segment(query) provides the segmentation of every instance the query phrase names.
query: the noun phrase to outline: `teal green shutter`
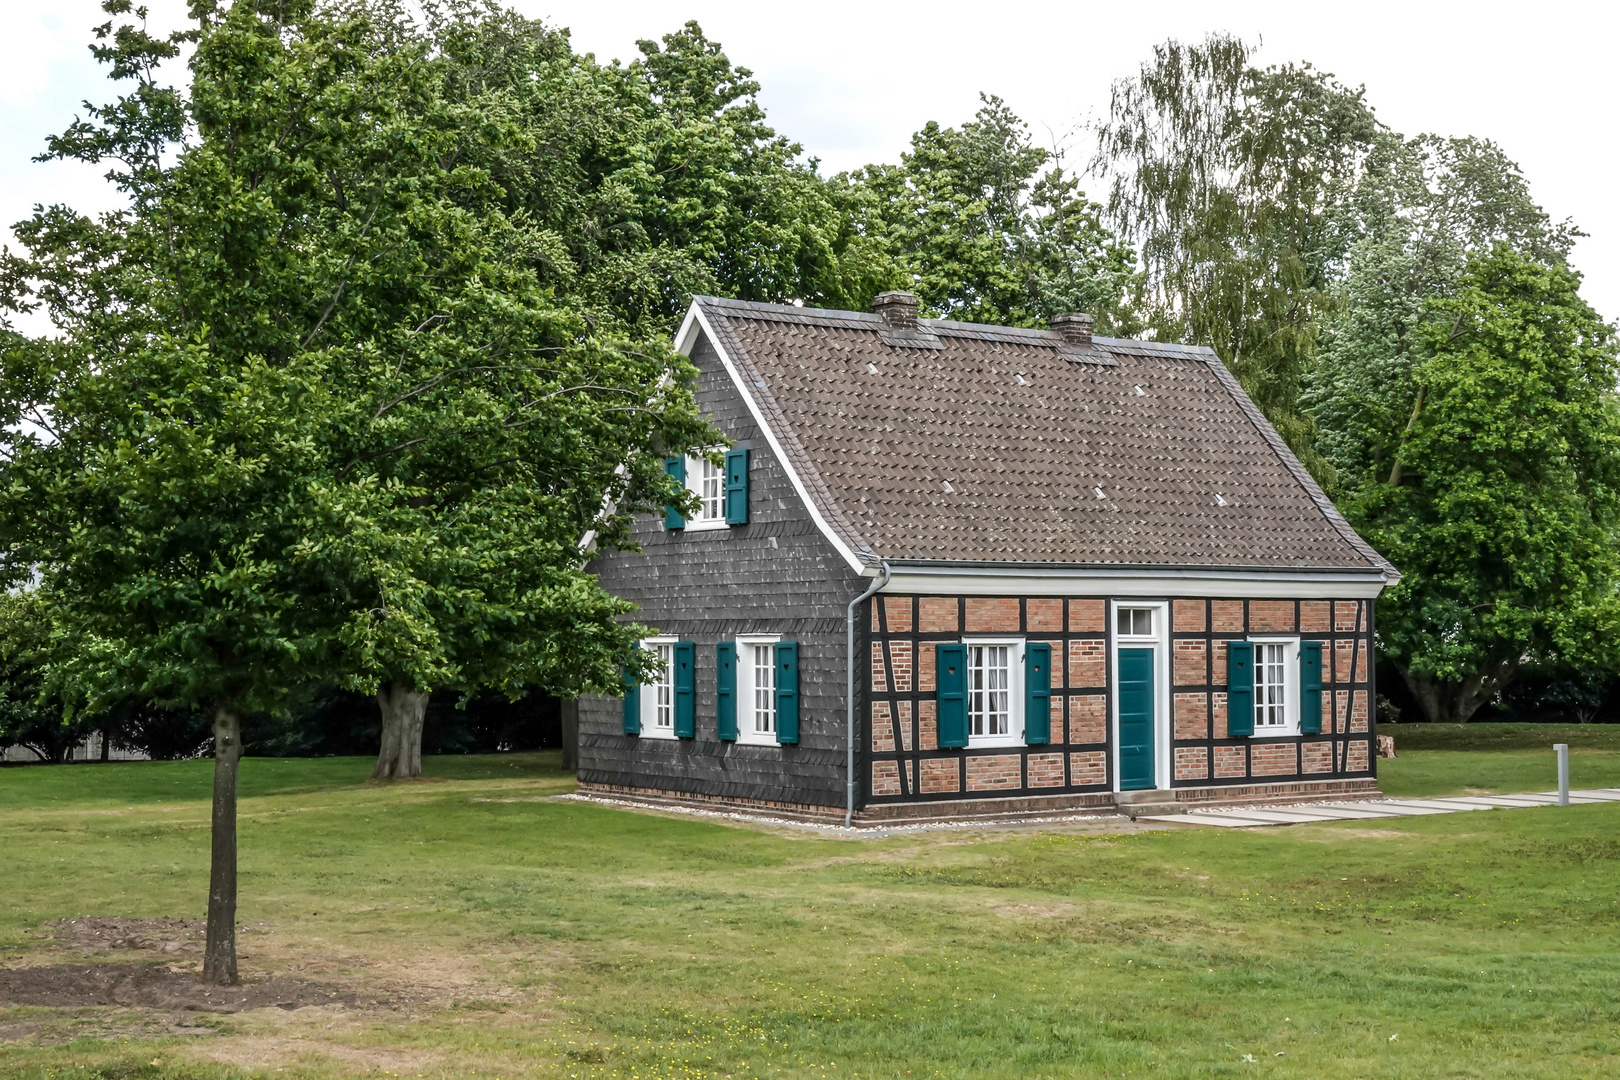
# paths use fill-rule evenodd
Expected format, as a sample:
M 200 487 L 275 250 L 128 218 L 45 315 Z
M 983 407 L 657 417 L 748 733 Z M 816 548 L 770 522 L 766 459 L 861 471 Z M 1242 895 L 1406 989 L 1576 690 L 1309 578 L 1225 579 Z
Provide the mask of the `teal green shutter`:
M 1030 643 L 1025 647 L 1025 742 L 1029 745 L 1047 745 L 1050 741 L 1051 685 L 1051 647 L 1049 643 Z
M 799 698 L 799 663 L 798 642 L 778 642 L 775 646 L 775 670 L 776 680 L 775 695 L 777 730 L 776 735 L 778 744 L 797 744 L 799 740 L 800 717 Z
M 665 459 L 665 472 L 680 485 L 684 487 L 686 479 L 686 466 L 684 457 L 669 457 Z M 674 530 L 684 529 L 685 519 L 676 505 L 671 503 L 666 505 L 664 524 L 667 529 Z
M 695 738 L 695 645 L 690 642 L 677 642 L 673 648 L 673 687 L 674 691 L 673 714 L 673 725 L 675 736 L 683 738 Z
M 627 666 L 622 673 L 625 690 L 623 701 L 623 732 L 628 735 L 639 735 L 641 730 L 639 684 Z
M 937 722 L 938 744 L 940 748 L 958 748 L 967 746 L 968 737 L 966 679 L 966 647 L 959 643 L 939 643 L 936 648 Z
M 718 738 L 725 741 L 734 741 L 738 738 L 736 702 L 736 645 L 732 642 L 721 642 L 716 645 L 717 695 L 717 730 Z
M 728 525 L 741 525 L 749 523 L 749 451 L 746 447 L 727 451 L 725 465 L 725 520 Z
M 1301 693 L 1300 716 L 1300 734 L 1320 734 L 1322 722 L 1322 641 L 1302 641 L 1300 647 L 1300 681 Z
M 1254 715 L 1253 686 L 1253 643 L 1245 641 L 1228 641 L 1227 646 L 1228 718 L 1227 725 L 1228 735 L 1232 737 L 1248 737 L 1253 735 Z

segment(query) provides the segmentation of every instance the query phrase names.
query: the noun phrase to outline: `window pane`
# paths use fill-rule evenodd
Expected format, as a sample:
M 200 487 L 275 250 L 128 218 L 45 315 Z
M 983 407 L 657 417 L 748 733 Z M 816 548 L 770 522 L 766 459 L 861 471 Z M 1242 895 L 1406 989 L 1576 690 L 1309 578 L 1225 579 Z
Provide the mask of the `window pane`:
M 654 718 L 654 727 L 662 729 L 673 729 L 673 644 L 661 644 L 657 646 L 658 656 L 663 665 L 663 671 L 657 676 Z
M 705 521 L 720 520 L 723 516 L 723 469 L 707 459 L 700 459 L 700 475 L 701 479 L 699 492 L 702 502 L 699 519 Z
M 775 732 L 774 685 L 775 663 L 773 645 L 753 645 L 754 730 L 756 734 L 771 734 Z
M 1117 616 L 1117 631 L 1118 635 L 1137 636 L 1151 636 L 1153 632 L 1152 625 L 1153 608 L 1119 608 Z
M 1010 646 L 970 646 L 969 651 L 969 706 L 970 736 L 1008 735 L 1010 731 Z
M 1255 679 L 1256 719 L 1257 726 L 1276 727 L 1286 726 L 1286 646 L 1280 643 L 1265 643 L 1256 645 Z

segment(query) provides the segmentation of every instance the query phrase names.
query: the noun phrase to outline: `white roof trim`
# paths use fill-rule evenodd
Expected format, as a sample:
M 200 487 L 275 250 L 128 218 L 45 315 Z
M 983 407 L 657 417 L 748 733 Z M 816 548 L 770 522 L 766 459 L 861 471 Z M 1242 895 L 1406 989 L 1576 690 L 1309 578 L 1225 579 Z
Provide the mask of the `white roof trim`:
M 721 339 L 707 319 L 699 304 L 694 300 L 676 337 L 676 350 L 689 358 L 695 345 L 698 328 L 706 335 L 778 462 L 782 467 L 817 527 L 852 570 L 858 573 L 868 573 L 869 567 L 831 527 L 822 510 L 810 496 L 808 488 L 792 463 L 777 433 L 770 424 L 737 365 L 727 352 Z
M 1375 599 L 1387 585 L 1384 576 L 1364 572 L 1258 573 L 1235 569 L 1159 569 L 1144 567 L 1105 569 L 1009 567 L 996 568 L 904 566 L 892 568 L 892 581 L 881 591 L 887 594 L 1020 595 L 1087 597 L 1136 597 L 1147 598 L 1184 597 L 1253 599 Z

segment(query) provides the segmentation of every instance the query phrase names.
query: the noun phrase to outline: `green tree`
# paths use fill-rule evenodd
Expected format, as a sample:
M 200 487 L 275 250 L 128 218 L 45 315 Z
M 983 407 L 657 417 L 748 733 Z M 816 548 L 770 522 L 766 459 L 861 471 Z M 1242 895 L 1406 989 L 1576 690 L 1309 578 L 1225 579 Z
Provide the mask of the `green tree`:
M 1579 277 L 1562 265 L 1538 262 L 1503 245 L 1471 258 L 1452 295 L 1426 301 L 1408 378 L 1416 390 L 1414 412 L 1391 447 L 1388 477 L 1365 481 L 1348 509 L 1351 520 L 1405 575 L 1380 601 L 1379 643 L 1382 654 L 1395 662 L 1430 720 L 1464 722 L 1525 666 L 1613 666 L 1620 623 L 1620 558 L 1615 539 L 1620 517 L 1620 409 L 1614 396 L 1618 364 L 1613 331 L 1578 296 Z
M 1250 45 L 1215 34 L 1194 46 L 1173 41 L 1157 46 L 1136 77 L 1117 82 L 1092 167 L 1108 179 L 1107 219 L 1140 254 L 1143 269 L 1134 298 L 1139 315 L 1158 337 L 1213 347 L 1304 464 L 1323 481 L 1331 484 L 1331 467 L 1315 450 L 1312 418 L 1300 407 L 1300 392 L 1315 362 L 1315 345 L 1324 319 L 1335 309 L 1344 260 L 1359 232 L 1353 199 L 1368 159 L 1387 136 L 1359 89 L 1352 90 L 1307 64 L 1253 68 Z
M 9 308 L 43 306 L 61 332 L 6 351 L 0 421 L 13 433 L 0 479 L 0 557 L 13 582 L 35 576 L 70 650 L 52 677 L 89 712 L 130 697 L 208 710 L 214 728 L 215 776 L 206 979 L 235 982 L 235 799 L 243 713 L 278 711 L 301 686 L 324 681 L 377 693 L 394 730 L 393 773 L 418 767 L 411 741 L 416 697 L 436 687 L 615 691 L 641 630 L 615 621 L 628 611 L 585 574 L 579 536 L 594 527 L 600 545 L 626 542 L 629 516 L 673 497 L 661 456 L 713 441 L 692 402 L 689 366 L 666 348 L 628 347 L 598 334 L 536 278 L 533 253 L 547 238 L 500 206 L 501 192 L 468 149 L 523 136 L 494 102 L 445 92 L 446 66 L 426 38 L 388 6 L 320 8 L 308 0 L 194 3 L 194 28 L 162 39 L 129 20 L 130 0 L 108 0 L 97 52 L 133 90 L 52 140 L 49 154 L 107 163 L 130 205 L 93 222 L 62 207 L 43 208 L 16 229 L 28 255 L 7 256 L 0 279 Z M 156 67 L 194 40 L 189 93 L 160 85 Z
M 47 673 L 53 645 L 52 623 L 49 610 L 41 597 L 33 591 L 14 591 L 0 595 L 0 748 L 19 745 L 33 752 L 41 761 L 59 763 L 65 760 L 69 751 L 101 726 L 96 718 L 79 715 L 71 722 L 64 721 L 65 704 L 51 692 Z
M 1007 325 L 1043 326 L 1053 314 L 1090 311 L 1105 329 L 1119 326 L 1121 300 L 1131 273 L 1133 257 L 1100 223 L 1100 207 L 1088 200 L 1058 154 L 1033 144 L 1026 125 L 998 98 L 985 97 L 976 118 L 957 129 L 931 122 L 915 134 L 899 165 L 875 165 L 840 177 L 848 207 L 861 232 L 886 255 L 877 266 L 893 266 L 893 284 L 915 291 L 926 308 L 938 317 Z
M 466 148 L 502 191 L 502 205 L 512 219 L 530 222 L 536 240 L 532 264 L 541 281 L 596 326 L 615 329 L 642 341 L 667 341 L 693 294 L 837 306 L 864 305 L 889 282 L 879 254 L 853 226 L 849 210 L 800 149 L 768 126 L 751 71 L 736 66 L 694 21 L 659 40 L 638 42 L 642 57 L 629 65 L 603 65 L 573 52 L 566 34 L 510 11 L 464 3 L 445 10 L 433 28 L 447 62 L 447 94 L 504 115 L 517 137 Z

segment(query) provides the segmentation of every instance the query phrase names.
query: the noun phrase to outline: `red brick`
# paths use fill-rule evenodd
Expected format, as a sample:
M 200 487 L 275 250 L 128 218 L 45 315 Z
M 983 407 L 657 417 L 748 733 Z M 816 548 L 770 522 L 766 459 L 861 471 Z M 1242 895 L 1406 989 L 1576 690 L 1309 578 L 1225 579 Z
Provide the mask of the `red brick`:
M 1207 747 L 1177 747 L 1175 751 L 1174 764 L 1175 778 L 1180 781 L 1207 779 L 1209 766 Z
M 1353 702 L 1351 712 L 1350 732 L 1355 733 L 1363 733 L 1368 731 L 1367 690 L 1355 690 L 1353 696 Z
M 1069 687 L 1100 687 L 1106 685 L 1106 645 L 1103 639 L 1080 639 L 1070 641 L 1068 672 L 1068 683 Z
M 933 750 L 938 748 L 937 735 L 936 701 L 932 700 L 924 700 L 917 703 L 918 727 L 918 750 Z
M 1177 639 L 1173 645 L 1173 684 L 1179 686 L 1208 685 L 1209 679 L 1206 644 L 1203 640 L 1193 640 Z
M 1337 601 L 1334 606 L 1335 630 L 1341 632 L 1350 632 L 1358 630 L 1358 617 L 1359 601 Z
M 1101 750 L 1070 753 L 1070 781 L 1073 786 L 1099 785 L 1106 782 L 1106 753 Z
M 1348 711 L 1350 699 L 1350 692 L 1341 690 L 1333 693 L 1334 707 L 1334 726 L 1333 730 L 1337 733 L 1343 733 L 1347 730 L 1348 720 Z
M 913 674 L 913 642 L 907 639 L 889 641 L 890 671 L 894 684 L 894 692 L 900 694 L 911 693 Z
M 987 633 L 991 632 L 1016 633 L 1021 631 L 1019 601 L 1015 598 L 985 598 L 975 597 L 966 599 L 966 633 Z
M 1106 609 L 1105 600 L 1069 600 L 1069 632 L 1094 633 L 1106 632 Z
M 1026 601 L 1027 631 L 1032 632 L 1063 632 L 1063 601 L 1059 599 L 1047 599 L 1030 599 Z
M 1065 784 L 1063 753 L 1048 753 L 1044 754 L 1031 754 L 1027 760 L 1029 788 L 1059 787 Z
M 871 688 L 874 693 L 890 693 L 888 684 L 886 668 L 883 655 L 883 643 L 875 640 L 871 645 Z
M 897 715 L 901 730 L 901 749 L 908 753 L 912 751 L 912 702 L 908 700 L 903 700 L 897 703 Z
M 1293 775 L 1298 773 L 1298 756 L 1296 746 L 1293 742 L 1256 744 L 1250 746 L 1250 776 L 1266 776 Z
M 1354 678 L 1354 682 L 1365 682 L 1369 680 L 1367 657 L 1367 643 L 1364 639 L 1358 642 Z
M 1212 685 L 1223 686 L 1227 684 L 1227 641 L 1223 639 L 1212 641 L 1211 666 L 1211 676 L 1210 680 Z
M 872 780 L 871 795 L 876 796 L 889 796 L 901 794 L 898 765 L 893 761 L 878 761 L 872 763 Z
M 1250 601 L 1249 614 L 1249 632 L 1291 632 L 1295 630 L 1295 602 L 1290 600 L 1276 600 L 1260 601 Z
M 889 633 L 910 633 L 913 628 L 913 597 L 884 597 L 884 604 Z
M 1331 743 L 1325 741 L 1304 743 L 1302 751 L 1303 760 L 1302 771 L 1308 774 L 1332 772 L 1332 748 Z
M 1107 698 L 1103 695 L 1071 695 L 1068 699 L 1068 744 L 1093 744 L 1106 742 L 1107 712 Z
M 1036 640 L 1031 640 L 1030 644 L 1047 644 L 1050 648 L 1053 659 L 1052 668 L 1050 672 L 1051 684 L 1051 689 L 1055 691 L 1065 688 L 1066 666 L 1062 661 L 1064 653 L 1064 640 L 1058 639 L 1043 642 Z
M 1227 693 L 1213 693 L 1211 713 L 1212 719 L 1212 738 L 1223 739 L 1228 737 L 1227 716 Z
M 1352 678 L 1352 666 L 1354 657 L 1355 645 L 1354 640 L 1340 640 L 1334 644 L 1333 655 L 1333 664 L 1334 668 L 1332 681 L 1336 683 L 1349 683 Z
M 920 602 L 919 629 L 923 633 L 940 633 L 959 632 L 960 628 L 958 602 L 955 597 L 921 597 Z
M 1352 772 L 1367 771 L 1368 765 L 1369 743 L 1365 740 L 1354 740 L 1349 742 L 1347 749 L 1346 770 Z
M 1179 741 L 1208 738 L 1209 726 L 1208 694 L 1200 693 L 1176 693 L 1173 698 L 1174 706 L 1174 738 Z
M 1022 786 L 1020 755 L 1016 754 L 968 757 L 967 762 L 967 791 L 977 791 L 1017 789 Z
M 871 713 L 872 737 L 872 751 L 877 752 L 893 752 L 894 746 L 892 716 L 889 703 L 884 701 L 872 702 Z
M 959 760 L 955 758 L 926 759 L 921 762 L 920 789 L 924 794 L 955 792 L 960 791 L 960 781 Z
M 1205 629 L 1205 600 L 1175 600 L 1173 607 L 1173 630 L 1177 633 L 1202 633 Z
M 1331 630 L 1331 603 L 1327 601 L 1307 601 L 1300 604 L 1300 631 L 1305 632 L 1325 632 Z
M 1244 601 L 1217 600 L 1212 602 L 1212 632 L 1244 632 Z
M 1219 746 L 1214 748 L 1215 759 L 1214 768 L 1214 778 L 1227 778 L 1242 777 L 1246 775 L 1246 748 L 1242 746 Z

